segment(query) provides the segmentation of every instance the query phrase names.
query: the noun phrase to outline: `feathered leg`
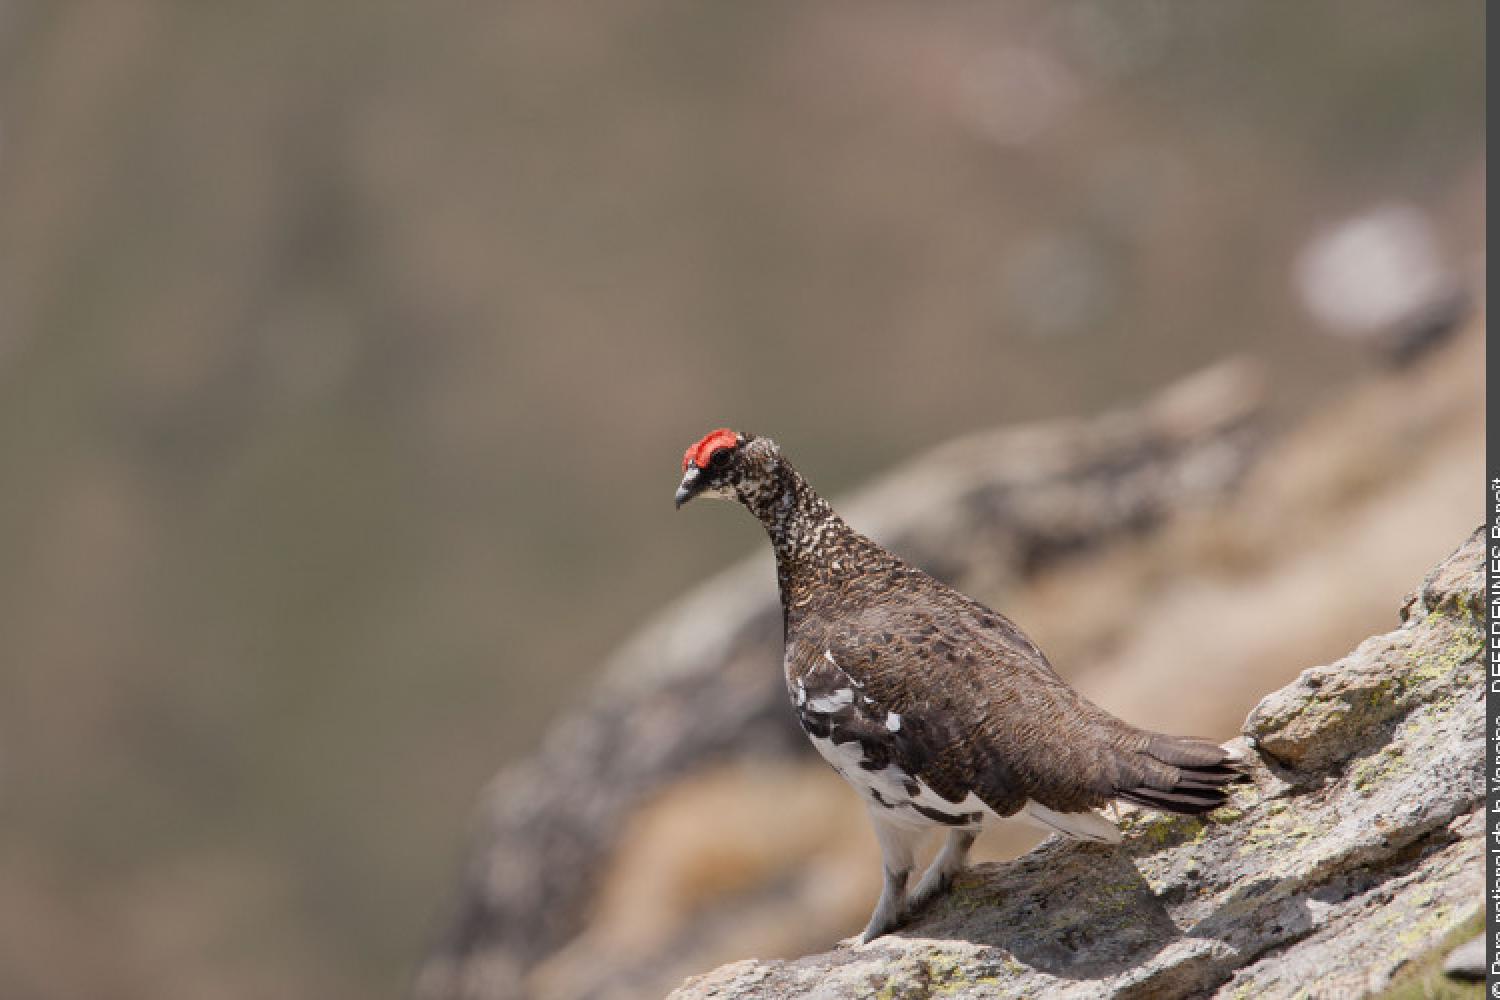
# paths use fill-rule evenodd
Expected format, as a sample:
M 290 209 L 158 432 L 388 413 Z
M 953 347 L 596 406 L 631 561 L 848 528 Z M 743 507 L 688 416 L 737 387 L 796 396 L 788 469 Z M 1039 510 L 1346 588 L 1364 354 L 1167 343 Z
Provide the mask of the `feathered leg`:
M 884 874 L 884 887 L 878 903 L 867 926 L 860 937 L 860 943 L 866 943 L 891 931 L 900 925 L 904 916 L 908 881 L 913 866 L 915 849 L 920 842 L 924 833 L 922 829 L 892 822 L 872 807 L 870 814 L 881 849 Z
M 951 829 L 942 849 L 934 859 L 911 894 L 907 909 L 908 913 L 915 912 L 946 891 L 951 885 L 952 877 L 966 867 L 968 854 L 978 834 L 978 829 Z

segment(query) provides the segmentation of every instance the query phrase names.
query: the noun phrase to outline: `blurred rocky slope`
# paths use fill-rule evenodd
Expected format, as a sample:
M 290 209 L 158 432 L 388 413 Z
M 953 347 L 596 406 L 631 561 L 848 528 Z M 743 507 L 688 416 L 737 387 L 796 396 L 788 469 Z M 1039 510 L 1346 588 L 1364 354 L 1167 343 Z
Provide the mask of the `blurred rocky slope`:
M 1400 628 L 1368 639 L 1337 663 L 1313 668 L 1257 705 L 1244 725 L 1245 738 L 1258 754 L 1248 783 L 1206 821 L 1123 810 L 1124 848 L 1066 843 L 1055 838 L 1015 863 L 978 866 L 961 879 L 954 892 L 898 936 L 788 962 L 741 961 L 693 981 L 672 994 L 673 1000 L 901 997 L 1177 998 L 1191 996 L 1279 998 L 1364 996 L 1384 989 L 1406 967 L 1480 912 L 1475 886 L 1484 851 L 1484 532 L 1478 530 L 1435 569 L 1402 607 Z
M 1294 428 L 1264 428 L 1254 368 L 1234 363 L 1208 371 L 1131 410 L 1095 418 L 973 436 L 935 449 L 839 505 L 850 520 L 912 560 L 1013 615 L 1092 698 L 1142 725 L 1228 737 L 1260 694 L 1384 627 L 1398 595 L 1481 513 L 1482 322 L 1476 321 L 1405 368 L 1380 372 Z M 785 707 L 779 667 L 779 622 L 768 559 L 756 557 L 689 594 L 619 650 L 595 696 L 555 727 L 538 754 L 503 773 L 486 792 L 455 923 L 421 974 L 417 993 L 425 998 L 660 996 L 686 973 L 746 955 L 796 955 L 828 944 L 856 928 L 875 890 L 875 849 L 857 803 L 811 755 Z M 1014 854 L 1033 842 L 1003 831 L 980 842 L 992 854 Z

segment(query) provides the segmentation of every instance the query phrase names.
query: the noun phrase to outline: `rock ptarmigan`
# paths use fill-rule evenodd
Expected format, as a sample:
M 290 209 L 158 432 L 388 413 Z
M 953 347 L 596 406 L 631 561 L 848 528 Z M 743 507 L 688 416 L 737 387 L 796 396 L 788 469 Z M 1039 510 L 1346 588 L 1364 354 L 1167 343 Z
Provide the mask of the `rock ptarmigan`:
M 817 750 L 865 801 L 882 851 L 885 887 L 861 940 L 866 942 L 899 927 L 909 914 L 946 890 L 985 821 L 1017 817 L 1069 838 L 1118 844 L 1120 831 L 1094 809 L 1116 799 L 1171 813 L 1202 814 L 1224 803 L 1227 785 L 1240 774 L 1238 757 L 1210 741 L 1155 733 L 1132 726 L 1092 704 L 1059 677 L 1040 650 L 1008 619 L 900 560 L 847 525 L 766 438 L 719 428 L 687 449 L 676 506 L 703 495 L 738 500 L 764 524 L 774 548 L 785 629 L 784 675 L 798 718 Z M 948 840 L 909 896 L 907 886 L 917 845 L 934 826 L 948 830 Z

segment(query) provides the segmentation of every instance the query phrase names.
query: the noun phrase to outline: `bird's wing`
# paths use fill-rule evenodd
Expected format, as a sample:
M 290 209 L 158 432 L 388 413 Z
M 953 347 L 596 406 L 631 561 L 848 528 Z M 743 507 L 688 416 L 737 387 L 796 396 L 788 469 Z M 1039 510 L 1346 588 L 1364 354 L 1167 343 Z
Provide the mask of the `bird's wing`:
M 972 796 L 957 764 L 964 748 L 956 717 L 925 713 L 906 715 L 893 709 L 894 701 L 874 695 L 865 683 L 844 669 L 845 647 L 836 652 L 824 642 L 792 641 L 787 646 L 788 685 L 800 723 L 819 750 L 842 775 L 879 805 L 894 808 L 909 808 L 935 822 L 961 825 L 976 822 L 985 805 Z
M 858 685 L 869 715 L 895 714 L 912 737 L 911 747 L 895 746 L 903 767 L 946 799 L 962 801 L 971 791 L 995 813 L 1007 817 L 1034 803 L 1061 815 L 1090 810 L 1118 797 L 1172 812 L 1204 812 L 1224 802 L 1224 787 L 1237 773 L 1229 753 L 1211 742 L 1155 734 L 1129 725 L 1087 701 L 1057 675 L 1037 648 L 1007 619 L 966 599 L 939 611 L 875 609 L 852 617 L 828 635 L 824 657 Z

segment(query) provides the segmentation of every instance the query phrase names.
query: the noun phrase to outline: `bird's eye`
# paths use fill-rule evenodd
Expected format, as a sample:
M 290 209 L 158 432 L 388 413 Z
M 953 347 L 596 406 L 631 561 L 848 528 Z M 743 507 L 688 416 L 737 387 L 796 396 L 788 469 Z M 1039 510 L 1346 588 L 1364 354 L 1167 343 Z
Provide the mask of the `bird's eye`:
M 728 448 L 721 448 L 713 452 L 710 457 L 708 464 L 711 469 L 722 469 L 727 465 L 731 456 L 732 450 Z

